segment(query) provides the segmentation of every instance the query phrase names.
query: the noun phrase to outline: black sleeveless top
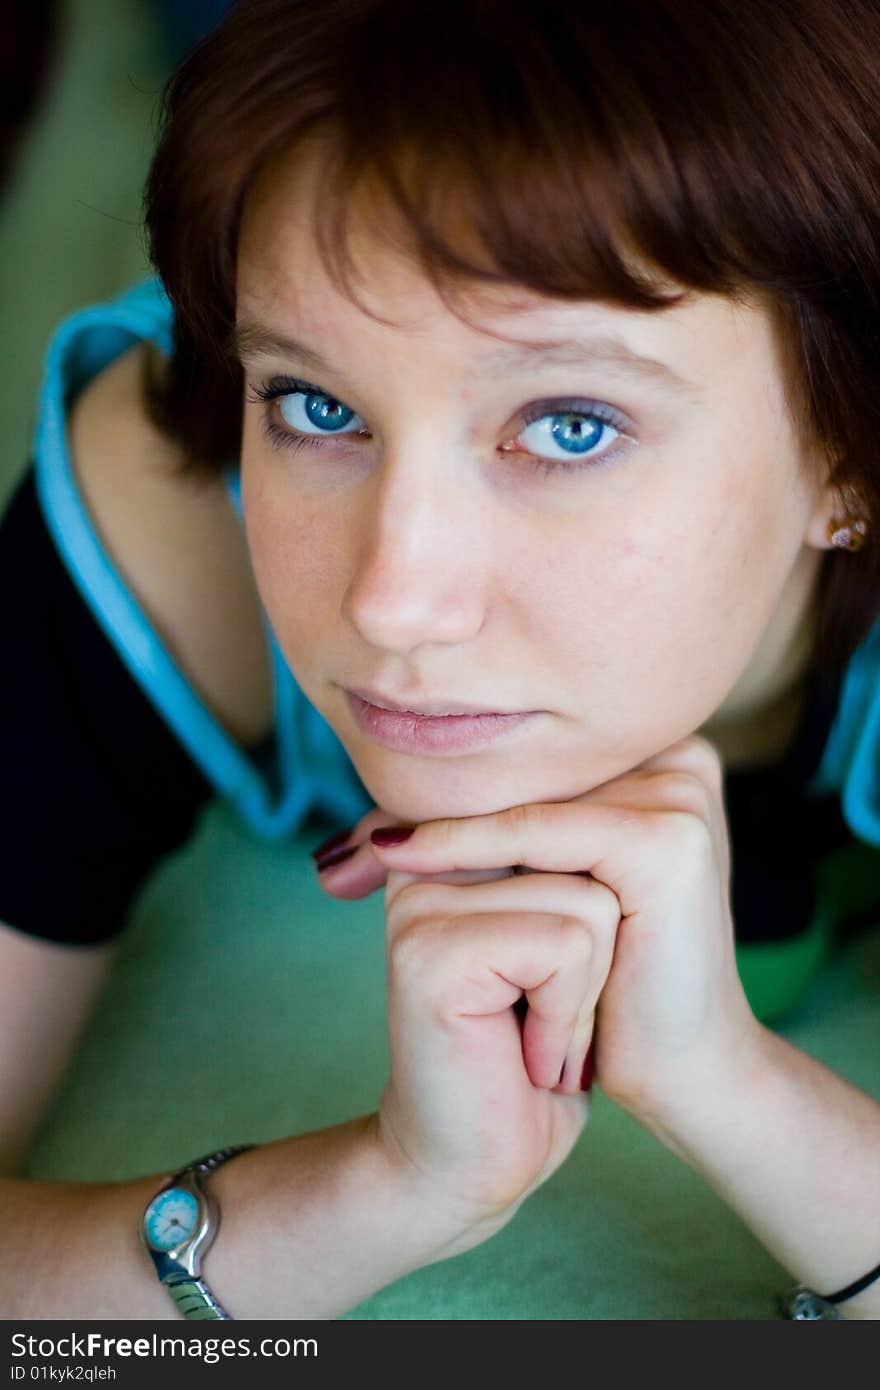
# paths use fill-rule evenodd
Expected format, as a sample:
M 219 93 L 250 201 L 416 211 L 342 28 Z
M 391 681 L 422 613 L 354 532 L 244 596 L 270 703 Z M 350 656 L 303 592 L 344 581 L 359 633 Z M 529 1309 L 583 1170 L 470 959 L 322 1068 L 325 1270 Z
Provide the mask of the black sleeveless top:
M 725 780 L 725 794 L 732 853 L 732 906 L 737 940 L 746 943 L 783 941 L 807 929 L 815 911 L 814 866 L 818 860 L 853 837 L 841 814 L 839 798 L 835 793 L 818 799 L 805 797 L 804 789 L 818 769 L 838 705 L 843 679 L 814 673 L 809 681 L 799 729 L 785 756 L 771 767 L 727 772 Z

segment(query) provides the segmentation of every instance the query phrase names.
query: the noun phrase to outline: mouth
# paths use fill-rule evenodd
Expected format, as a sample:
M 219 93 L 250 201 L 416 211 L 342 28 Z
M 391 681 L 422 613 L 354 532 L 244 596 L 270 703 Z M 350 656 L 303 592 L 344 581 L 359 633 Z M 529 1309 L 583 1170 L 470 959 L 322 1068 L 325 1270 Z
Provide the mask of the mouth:
M 416 709 L 406 708 L 372 692 L 345 690 L 348 706 L 358 728 L 373 741 L 393 751 L 415 754 L 445 755 L 476 750 L 512 732 L 538 716 L 539 711 L 504 712 L 445 700 L 419 701 Z
M 346 692 L 377 709 L 420 717 L 436 718 L 466 716 L 505 716 L 511 713 L 521 713 L 521 711 L 501 711 L 494 707 L 462 702 L 442 697 L 419 699 L 403 702 L 368 688 L 352 688 Z

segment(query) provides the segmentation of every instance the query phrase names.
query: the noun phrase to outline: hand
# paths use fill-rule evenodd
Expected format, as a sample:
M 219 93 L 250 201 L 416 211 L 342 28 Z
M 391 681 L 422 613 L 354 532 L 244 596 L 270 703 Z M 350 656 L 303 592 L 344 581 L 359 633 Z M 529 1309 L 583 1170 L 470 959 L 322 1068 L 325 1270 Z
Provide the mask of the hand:
M 441 1195 L 454 1203 L 482 1239 L 511 1216 L 520 1202 L 553 1172 L 569 1153 L 587 1117 L 587 1099 L 580 1087 L 597 998 L 608 973 L 620 908 L 613 893 L 587 876 L 550 874 L 518 877 L 508 870 L 426 875 L 390 871 L 387 884 L 388 1004 L 391 1074 L 379 1111 L 381 1130 L 401 1156 Z M 522 1026 L 516 1005 L 526 1004 Z
M 361 865 L 347 870 L 345 896 L 359 896 L 366 884 L 387 873 L 388 1020 L 391 1060 L 390 1079 L 379 1109 L 379 1131 L 393 1158 L 421 1183 L 426 1199 L 452 1210 L 462 1233 L 455 1252 L 488 1237 L 511 1217 L 520 1202 L 559 1166 L 578 1137 L 588 1112 L 581 1086 L 597 997 L 608 972 L 619 913 L 616 896 L 585 874 L 515 876 L 511 868 L 457 871 L 425 875 L 368 867 L 370 851 L 358 851 Z M 369 829 L 389 820 L 373 811 L 349 837 L 355 843 Z
M 729 900 L 730 851 L 724 811 L 721 762 L 711 743 L 693 734 L 616 779 L 567 802 L 516 807 L 491 815 L 431 822 L 418 827 L 410 840 L 394 848 L 365 847 L 361 855 L 416 874 L 522 864 L 554 875 L 588 873 L 615 894 L 621 908 L 611 973 L 598 1002 L 595 1053 L 596 1077 L 603 1090 L 645 1122 L 656 1126 L 706 1086 L 720 1086 L 736 1067 L 757 1027 L 740 985 L 735 960 Z M 376 878 L 373 867 L 363 870 L 366 882 Z

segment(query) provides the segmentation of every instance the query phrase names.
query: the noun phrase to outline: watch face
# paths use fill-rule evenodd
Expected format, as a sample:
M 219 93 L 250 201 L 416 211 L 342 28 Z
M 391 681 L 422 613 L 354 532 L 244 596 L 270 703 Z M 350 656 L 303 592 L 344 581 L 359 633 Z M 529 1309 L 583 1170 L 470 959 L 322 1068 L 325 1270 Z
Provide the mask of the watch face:
M 173 1187 L 159 1194 L 150 1204 L 144 1216 L 144 1229 L 148 1244 L 157 1251 L 168 1252 L 184 1244 L 195 1232 L 199 1223 L 199 1205 L 194 1195 L 185 1189 Z

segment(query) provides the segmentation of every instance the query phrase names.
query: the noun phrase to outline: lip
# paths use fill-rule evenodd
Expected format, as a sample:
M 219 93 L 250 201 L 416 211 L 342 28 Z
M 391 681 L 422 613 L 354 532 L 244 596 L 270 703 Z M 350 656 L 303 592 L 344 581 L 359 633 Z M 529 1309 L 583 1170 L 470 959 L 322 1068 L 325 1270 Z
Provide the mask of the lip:
M 439 698 L 419 701 L 415 700 L 411 703 L 403 703 L 369 688 L 351 687 L 346 692 L 378 709 L 418 716 L 436 717 L 459 716 L 503 715 L 509 713 L 489 707 Z
M 426 713 L 377 705 L 353 690 L 346 690 L 346 698 L 353 717 L 360 730 L 385 748 L 405 753 L 444 755 L 474 750 L 494 742 L 535 717 L 538 711 L 507 713 L 482 710 L 461 713 L 461 705 L 447 705 L 444 714 Z

